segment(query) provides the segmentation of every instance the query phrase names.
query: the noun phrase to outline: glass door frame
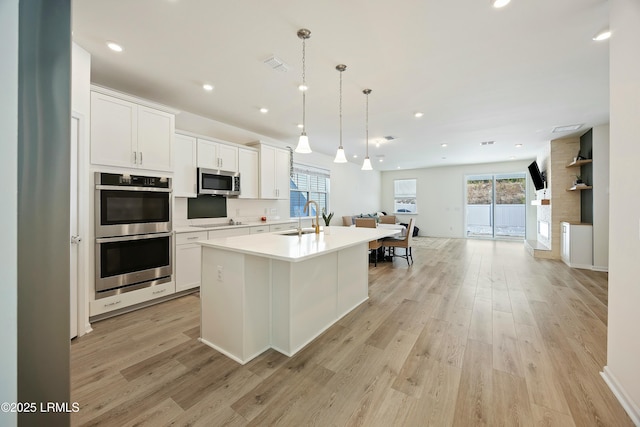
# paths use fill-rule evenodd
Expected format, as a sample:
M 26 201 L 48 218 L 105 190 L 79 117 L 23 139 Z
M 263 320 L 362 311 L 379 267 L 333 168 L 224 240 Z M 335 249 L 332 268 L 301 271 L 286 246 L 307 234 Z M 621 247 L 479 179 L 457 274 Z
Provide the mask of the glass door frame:
M 464 232 L 465 238 L 470 238 L 498 240 L 513 240 L 513 236 L 519 238 L 519 236 L 496 235 L 496 183 L 498 179 L 520 178 L 524 179 L 524 226 L 524 231 L 522 237 L 524 241 L 526 238 L 527 212 L 528 190 L 528 185 L 527 177 L 525 172 L 511 172 L 509 173 L 500 173 L 470 174 L 464 176 Z M 490 215 L 491 234 L 483 235 L 480 234 L 472 236 L 469 235 L 468 222 L 468 182 L 471 180 L 491 180 L 492 184 L 491 194 Z

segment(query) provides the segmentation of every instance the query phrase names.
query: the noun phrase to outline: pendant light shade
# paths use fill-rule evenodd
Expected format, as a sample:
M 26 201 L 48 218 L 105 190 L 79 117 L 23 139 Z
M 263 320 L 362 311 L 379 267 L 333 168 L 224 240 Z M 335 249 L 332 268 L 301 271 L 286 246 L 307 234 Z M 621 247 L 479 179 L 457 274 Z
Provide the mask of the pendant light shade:
M 336 163 L 346 163 L 347 161 L 342 143 L 342 72 L 346 69 L 346 65 L 340 64 L 335 67 L 340 73 L 339 98 L 339 139 L 340 143 L 334 161 Z
M 299 138 L 295 151 L 297 153 L 305 154 L 312 153 L 312 151 L 310 147 L 308 137 L 304 131 L 303 131 Z
M 366 96 L 366 156 L 363 163 L 361 170 L 373 170 L 369 156 L 368 149 L 369 142 L 368 133 L 368 97 L 371 92 L 371 89 L 364 89 L 363 92 Z
M 300 88 L 302 92 L 302 102 L 303 106 L 302 111 L 303 115 L 302 126 L 302 132 L 295 150 L 296 153 L 307 154 L 312 152 L 306 132 L 306 79 L 305 69 L 306 61 L 305 63 L 306 55 L 305 48 L 306 46 L 305 41 L 310 38 L 310 31 L 307 29 L 299 29 L 297 35 L 302 41 L 302 84 Z
M 372 166 L 371 162 L 369 157 L 366 157 L 363 163 L 361 170 L 369 171 L 373 169 Z

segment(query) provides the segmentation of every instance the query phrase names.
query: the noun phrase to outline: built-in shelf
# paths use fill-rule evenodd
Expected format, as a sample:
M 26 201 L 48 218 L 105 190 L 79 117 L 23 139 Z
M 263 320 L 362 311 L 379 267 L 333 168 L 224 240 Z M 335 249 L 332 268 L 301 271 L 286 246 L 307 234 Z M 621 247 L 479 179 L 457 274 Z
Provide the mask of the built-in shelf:
M 550 199 L 541 199 L 537 200 L 533 200 L 531 201 L 531 205 L 550 205 Z
M 566 168 L 579 167 L 586 164 L 592 163 L 593 160 L 591 159 L 580 159 L 582 160 L 577 160 L 572 162 L 567 165 L 566 164 Z
M 586 186 L 574 186 L 570 188 L 569 188 L 565 191 L 576 191 L 589 190 L 593 188 L 592 186 L 588 186 L 584 185 Z

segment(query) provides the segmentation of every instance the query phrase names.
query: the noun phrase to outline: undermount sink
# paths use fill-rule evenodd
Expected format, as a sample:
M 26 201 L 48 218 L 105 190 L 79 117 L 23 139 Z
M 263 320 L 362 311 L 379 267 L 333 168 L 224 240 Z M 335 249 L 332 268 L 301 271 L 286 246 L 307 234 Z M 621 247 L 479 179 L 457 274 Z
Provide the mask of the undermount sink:
M 299 233 L 297 230 L 291 231 L 285 233 L 281 233 L 281 235 L 288 236 L 296 236 L 300 234 L 310 234 L 315 232 L 315 230 L 311 229 L 312 230 L 304 229 Z

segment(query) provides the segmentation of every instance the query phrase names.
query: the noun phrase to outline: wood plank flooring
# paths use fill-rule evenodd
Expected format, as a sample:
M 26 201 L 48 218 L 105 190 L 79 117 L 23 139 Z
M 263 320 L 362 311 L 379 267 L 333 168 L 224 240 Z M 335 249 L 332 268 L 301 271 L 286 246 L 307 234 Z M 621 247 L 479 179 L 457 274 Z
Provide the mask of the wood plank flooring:
M 94 332 L 71 342 L 72 401 L 80 402 L 81 411 L 72 415 L 73 426 L 428 426 L 633 426 L 630 420 L 598 373 L 606 364 L 607 273 L 571 269 L 558 261 L 535 259 L 527 254 L 522 243 L 456 239 L 430 239 L 413 249 L 415 263 L 410 267 L 401 259 L 369 268 L 370 298 L 291 359 L 269 350 L 243 367 L 198 341 L 200 308 L 197 293 L 94 324 Z

